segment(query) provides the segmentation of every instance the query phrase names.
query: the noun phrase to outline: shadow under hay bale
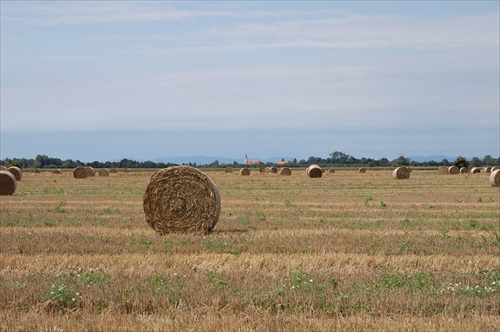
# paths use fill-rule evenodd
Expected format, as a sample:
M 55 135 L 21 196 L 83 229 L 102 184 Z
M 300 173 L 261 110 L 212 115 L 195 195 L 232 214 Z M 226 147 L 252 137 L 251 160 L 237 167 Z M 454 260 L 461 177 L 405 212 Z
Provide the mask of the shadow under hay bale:
M 279 174 L 285 176 L 291 176 L 292 172 L 290 168 L 286 167 L 284 167 L 280 169 Z
M 491 186 L 498 187 L 500 186 L 500 169 L 498 169 L 492 172 L 491 173 L 489 177 L 490 183 Z
M 240 176 L 249 176 L 250 174 L 250 169 L 246 168 L 242 168 L 240 171 Z
M 402 166 L 401 167 L 397 167 L 393 172 L 392 175 L 394 179 L 409 179 L 410 177 L 410 173 L 411 173 L 409 168 Z
M 21 168 L 15 166 L 11 166 L 6 170 L 13 174 L 16 180 L 16 181 L 20 181 L 22 178 L 23 174 Z
M 109 170 L 105 168 L 101 169 L 100 169 L 98 173 L 99 176 L 109 176 L 110 174 Z
M 220 216 L 220 196 L 217 186 L 206 174 L 195 168 L 188 166 L 174 166 L 157 171 L 151 176 L 143 197 L 143 208 L 147 222 L 155 231 L 161 235 L 172 233 L 201 233 L 206 234 L 214 228 Z
M 11 172 L 7 171 L 0 171 L 0 195 L 12 195 L 15 193 L 17 186 L 17 181 L 15 177 Z
M 306 170 L 306 173 L 309 178 L 321 178 L 323 173 L 321 167 L 315 164 L 311 164 L 313 165 L 308 166 Z
M 73 177 L 77 179 L 83 179 L 88 177 L 88 174 L 86 168 L 82 166 L 77 166 L 73 171 Z

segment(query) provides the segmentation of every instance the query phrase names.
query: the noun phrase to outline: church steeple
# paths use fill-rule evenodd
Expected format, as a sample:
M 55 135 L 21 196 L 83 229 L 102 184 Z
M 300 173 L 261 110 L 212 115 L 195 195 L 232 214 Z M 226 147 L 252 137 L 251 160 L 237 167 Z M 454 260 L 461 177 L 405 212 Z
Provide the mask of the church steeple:
M 248 164 L 248 160 L 247 153 L 245 153 L 244 164 L 247 165 Z

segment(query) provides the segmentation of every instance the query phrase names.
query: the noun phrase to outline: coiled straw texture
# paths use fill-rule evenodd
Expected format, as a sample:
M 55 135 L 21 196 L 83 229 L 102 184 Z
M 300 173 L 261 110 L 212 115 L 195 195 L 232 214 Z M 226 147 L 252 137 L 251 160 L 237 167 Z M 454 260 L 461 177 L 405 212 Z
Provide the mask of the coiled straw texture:
M 172 233 L 200 233 L 207 234 L 215 227 L 220 215 L 220 195 L 216 184 L 204 173 L 199 170 L 189 166 L 174 166 L 157 171 L 151 176 L 143 197 L 143 205 L 146 221 L 155 231 L 161 235 Z

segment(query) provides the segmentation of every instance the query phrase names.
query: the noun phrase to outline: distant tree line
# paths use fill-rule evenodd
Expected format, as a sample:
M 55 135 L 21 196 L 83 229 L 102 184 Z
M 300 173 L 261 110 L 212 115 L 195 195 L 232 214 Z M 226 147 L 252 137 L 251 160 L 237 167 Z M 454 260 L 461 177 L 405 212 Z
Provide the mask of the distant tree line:
M 469 167 L 500 166 L 500 157 L 494 158 L 490 155 L 486 155 L 482 159 L 475 157 L 469 160 L 461 156 L 452 162 L 445 159 L 438 161 L 430 161 L 422 162 L 412 161 L 408 158 L 401 156 L 393 160 L 389 160 L 386 158 L 377 159 L 365 158 L 357 158 L 342 152 L 336 151 L 329 154 L 329 158 L 325 158 L 311 156 L 307 160 L 303 159 L 299 160 L 295 158 L 291 160 L 287 161 L 286 167 L 302 167 L 314 164 L 331 167 L 393 167 L 402 166 L 427 167 L 450 166 Z M 126 159 L 116 162 L 102 162 L 96 161 L 84 163 L 78 160 L 53 158 L 43 155 L 37 155 L 35 159 L 17 158 L 7 158 L 0 160 L 0 164 L 7 167 L 16 166 L 23 168 L 74 168 L 78 166 L 89 166 L 95 168 L 164 168 L 179 165 L 174 163 L 170 163 L 146 161 L 142 162 Z M 194 163 L 183 164 L 195 167 L 209 167 L 244 166 L 243 163 L 239 163 L 235 161 L 231 164 L 224 164 L 214 159 L 212 163 L 205 165 L 198 165 Z M 256 167 L 274 165 L 274 163 L 261 163 L 262 164 L 251 166 Z

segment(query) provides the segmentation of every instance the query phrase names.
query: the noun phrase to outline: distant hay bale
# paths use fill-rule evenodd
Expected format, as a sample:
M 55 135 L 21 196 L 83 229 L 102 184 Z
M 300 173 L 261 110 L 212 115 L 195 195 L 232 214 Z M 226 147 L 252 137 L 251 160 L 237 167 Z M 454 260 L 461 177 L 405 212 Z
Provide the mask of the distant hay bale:
M 226 167 L 225 169 L 225 173 L 233 173 L 233 169 L 230 167 Z
M 487 166 L 485 167 L 484 168 L 485 173 L 491 173 L 491 167 Z
M 491 172 L 493 172 L 499 169 L 500 169 L 500 167 L 498 166 L 494 166 L 491 168 Z
M 131 172 L 130 168 L 125 168 L 124 171 L 124 173 L 130 173 Z
M 35 174 L 40 174 L 41 172 L 42 171 L 38 168 L 35 168 L 33 172 Z
M 449 174 L 459 174 L 460 171 L 458 167 L 456 166 L 450 166 L 448 169 Z
M 111 168 L 110 171 L 110 173 L 117 173 L 117 172 L 116 168 Z
M 109 176 L 110 174 L 109 170 L 105 168 L 103 168 L 99 170 L 98 175 L 101 176 Z
M 14 175 L 14 174 L 9 171 L 0 170 L 0 195 L 13 195 L 15 192 L 17 185 L 17 181 Z
M 268 167 L 261 167 L 259 171 L 259 173 L 266 174 L 271 172 L 271 169 Z
M 403 166 L 395 168 L 392 174 L 394 179 L 409 179 L 410 177 L 410 172 L 409 168 Z
M 6 166 L 0 165 L 0 170 L 5 171 L 7 171 L 7 167 Z
M 82 166 L 77 166 L 73 171 L 73 177 L 77 179 L 83 179 L 88 177 L 88 174 L 86 168 Z
M 465 174 L 469 172 L 469 169 L 466 167 L 461 167 L 460 170 L 460 174 Z
M 480 168 L 476 167 L 472 167 L 474 168 L 471 168 L 470 173 L 473 174 L 479 174 L 481 172 Z
M 306 173 L 309 178 L 321 178 L 323 173 L 321 167 L 315 164 L 311 164 L 313 165 L 308 166 L 306 170 Z
M 492 172 L 491 173 L 489 177 L 491 186 L 499 187 L 500 185 L 500 169 L 498 169 Z
M 22 178 L 23 174 L 21 168 L 15 166 L 11 166 L 6 170 L 13 174 L 16 180 L 16 181 L 20 181 Z
M 279 171 L 279 174 L 285 176 L 291 176 L 292 172 L 290 168 L 286 167 L 282 167 Z
M 366 169 L 364 168 L 359 168 L 358 171 L 360 173 L 366 173 Z
M 240 171 L 240 176 L 249 176 L 250 174 L 250 169 L 246 168 L 242 168 Z
M 277 174 L 278 172 L 278 168 L 274 167 L 271 167 L 270 169 L 271 173 Z
M 85 169 L 87 173 L 87 177 L 95 177 L 95 171 L 92 167 L 88 166 L 85 166 Z
M 438 169 L 437 173 L 442 175 L 446 174 L 450 174 L 449 173 L 448 167 L 444 166 L 440 166 Z
M 335 169 L 329 169 L 328 172 L 328 174 L 334 174 L 335 173 Z
M 62 171 L 60 169 L 56 169 L 52 171 L 52 174 L 62 174 Z
M 155 172 L 150 179 L 143 197 L 143 208 L 146 221 L 155 231 L 161 235 L 180 232 L 201 233 L 207 234 L 215 227 L 220 215 L 220 196 L 217 186 L 206 174 L 195 168 L 188 166 L 173 166 Z

